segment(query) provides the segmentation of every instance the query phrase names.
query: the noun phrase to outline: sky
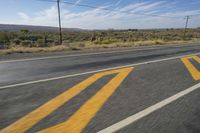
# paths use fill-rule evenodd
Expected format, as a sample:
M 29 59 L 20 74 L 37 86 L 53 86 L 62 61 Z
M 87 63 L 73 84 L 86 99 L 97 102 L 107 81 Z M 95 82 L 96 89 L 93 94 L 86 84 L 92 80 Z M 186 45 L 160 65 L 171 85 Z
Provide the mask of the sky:
M 61 10 L 62 26 L 66 28 L 98 29 L 130 29 L 128 28 L 136 29 L 159 28 L 183 28 L 186 21 L 185 16 L 190 15 L 189 23 L 189 27 L 192 28 L 200 27 L 200 0 L 136 0 L 61 0 Z M 16 24 L 31 25 L 54 26 L 58 26 L 57 6 L 55 2 L 46 2 L 38 0 L 1 0 L 0 9 L 0 24 Z M 95 9 L 84 7 L 78 6 L 78 4 L 86 4 L 99 7 Z M 75 3 L 75 5 L 70 5 L 62 2 L 65 1 Z M 110 9 L 110 11 L 106 10 L 102 10 L 106 8 Z M 46 0 L 51 1 L 53 0 Z

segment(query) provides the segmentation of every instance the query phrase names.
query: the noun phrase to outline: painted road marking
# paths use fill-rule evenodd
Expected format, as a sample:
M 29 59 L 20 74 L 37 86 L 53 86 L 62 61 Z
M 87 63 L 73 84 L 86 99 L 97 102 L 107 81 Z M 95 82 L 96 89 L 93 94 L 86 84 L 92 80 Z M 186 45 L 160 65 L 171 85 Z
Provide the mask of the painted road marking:
M 194 59 L 196 61 L 200 64 L 200 57 L 196 56 L 189 56 L 187 57 L 181 58 L 182 61 L 192 76 L 194 80 L 200 80 L 200 71 L 196 68 L 195 67 L 191 62 L 190 59 Z
M 22 133 L 26 131 L 36 124 L 41 120 L 60 107 L 89 86 L 99 79 L 107 75 L 116 74 L 118 74 L 109 82 L 98 92 L 79 109 L 69 120 L 54 127 L 45 130 L 40 132 L 51 132 L 57 131 L 57 129 L 65 130 L 65 132 L 68 131 L 71 133 L 80 132 L 95 115 L 97 112 L 103 105 L 112 94 L 118 87 L 127 76 L 132 71 L 133 67 L 129 67 L 131 68 L 125 68 L 109 71 L 107 71 L 95 74 L 66 91 L 43 105 L 12 124 L 2 130 L 1 133 Z M 63 125 L 68 125 L 64 128 Z M 71 127 L 76 127 L 76 129 L 75 129 Z
M 190 54 L 188 55 L 177 56 L 173 57 L 167 58 L 155 60 L 144 62 L 132 64 L 121 66 L 109 68 L 103 69 L 92 71 L 85 72 L 81 73 L 74 74 L 62 76 L 51 78 L 50 78 L 39 80 L 32 81 L 20 83 L 8 85 L 2 86 L 0 86 L 0 90 L 3 89 L 5 89 L 15 87 L 27 85 L 39 83 L 50 81 L 62 79 L 73 77 L 89 74 L 91 74 L 99 72 L 107 71 L 116 69 L 120 69 L 123 68 L 136 66 L 148 64 L 160 62 L 172 60 L 182 58 L 186 56 L 190 56 L 191 54 Z M 192 55 L 198 55 L 200 54 L 199 52 L 197 53 L 192 54 Z
M 189 88 L 174 95 L 162 101 L 147 108 L 121 121 L 102 130 L 97 133 L 112 133 L 116 132 L 125 127 L 139 120 L 148 115 L 149 115 L 157 110 L 158 110 L 167 105 L 171 103 L 188 94 L 200 88 L 200 83 L 197 84 Z
M 153 49 L 152 50 L 160 49 L 165 47 L 169 47 L 169 48 L 171 47 L 176 48 L 183 47 L 184 45 L 169 45 L 165 46 L 161 45 L 156 45 L 158 46 L 148 46 L 148 47 L 146 46 L 142 48 L 129 49 L 123 50 L 118 50 L 108 51 L 102 52 L 90 53 L 76 54 L 66 55 L 50 56 L 46 57 L 32 58 L 22 59 L 10 60 L 0 61 L 0 65 L 2 63 L 9 63 L 18 62 L 33 61 L 39 60 L 54 59 L 62 58 L 73 57 L 86 56 L 95 55 L 108 54 L 117 53 L 121 53 L 135 51 L 149 50 Z M 197 45 L 191 45 L 194 46 L 199 46 Z M 190 45 L 186 45 L 185 46 L 189 46 Z
M 115 91 L 132 70 L 134 68 L 128 68 L 126 69 L 121 69 L 117 75 L 101 89 L 91 98 L 73 115 L 67 120 L 66 121 L 55 126 L 51 127 L 39 132 L 40 133 L 59 133 L 57 132 L 64 133 L 80 133 L 87 125 L 100 109 L 105 103 L 108 99 Z

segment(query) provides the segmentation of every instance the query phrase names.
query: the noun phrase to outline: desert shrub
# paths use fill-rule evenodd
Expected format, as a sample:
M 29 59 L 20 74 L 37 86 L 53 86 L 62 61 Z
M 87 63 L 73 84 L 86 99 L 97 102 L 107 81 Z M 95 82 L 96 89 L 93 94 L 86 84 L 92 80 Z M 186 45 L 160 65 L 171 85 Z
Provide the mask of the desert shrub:
M 37 41 L 38 39 L 42 39 L 43 37 L 39 35 L 27 35 L 23 36 L 20 36 L 19 38 L 20 40 L 24 40 Z
M 27 29 L 21 29 L 20 32 L 24 34 L 28 34 L 29 32 L 29 30 Z
M 79 44 L 78 42 L 78 47 L 85 47 L 85 43 L 80 42 Z
M 74 46 L 70 46 L 69 49 L 75 51 L 80 50 L 80 48 Z
M 21 41 L 21 45 L 25 47 L 31 47 L 32 46 L 32 42 L 29 40 L 23 40 L 25 41 Z
M 16 40 L 15 38 L 12 42 L 15 44 L 13 45 L 20 45 L 21 41 L 22 40 L 20 40 L 16 38 Z
M 60 45 L 59 41 L 55 40 L 57 41 L 54 41 L 54 44 L 55 46 Z
M 10 40 L 8 34 L 9 33 L 4 32 L 0 32 L 0 42 L 4 43 L 8 43 Z
M 94 35 L 92 35 L 91 39 L 91 43 L 92 42 L 96 40 L 96 36 Z
M 200 38 L 200 29 L 188 29 L 187 32 L 185 39 L 183 36 L 184 29 L 170 29 L 148 30 L 136 30 L 132 29 L 124 30 L 119 30 L 109 29 L 111 30 L 91 31 L 83 31 L 63 32 L 63 44 L 69 45 L 71 44 L 75 44 L 74 47 L 79 48 L 86 47 L 93 44 L 94 45 L 99 45 L 111 47 L 112 46 L 108 44 L 112 44 L 118 42 L 127 42 L 125 43 L 134 42 L 136 45 L 138 41 L 139 43 L 140 41 L 141 45 L 148 41 L 150 42 L 154 42 L 155 44 L 159 44 L 160 42 L 156 42 L 156 40 L 161 40 L 162 44 L 164 42 L 188 40 L 192 40 Z M 0 32 L 0 43 L 9 47 L 13 46 L 9 44 L 19 45 L 22 45 L 28 47 L 39 47 L 54 46 L 59 45 L 59 34 L 56 32 L 34 32 L 23 30 L 16 32 Z M 85 43 L 89 43 L 89 45 L 85 46 Z
M 46 47 L 47 45 L 47 44 L 44 39 L 38 39 L 37 42 L 37 46 L 40 47 Z
M 107 39 L 103 40 L 99 39 L 100 40 L 95 40 L 94 43 L 95 44 L 99 45 L 104 44 L 111 44 L 119 41 L 115 39 Z

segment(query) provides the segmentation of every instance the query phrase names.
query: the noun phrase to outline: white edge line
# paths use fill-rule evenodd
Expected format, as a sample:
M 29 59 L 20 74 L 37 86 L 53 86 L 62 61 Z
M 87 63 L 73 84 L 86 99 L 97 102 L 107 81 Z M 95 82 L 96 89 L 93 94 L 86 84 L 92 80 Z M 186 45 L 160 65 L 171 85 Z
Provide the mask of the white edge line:
M 156 111 L 178 99 L 196 90 L 200 88 L 200 83 L 197 84 L 189 88 L 174 95 L 151 106 L 131 116 L 130 116 L 123 120 L 104 129 L 96 133 L 113 133 L 120 130 L 121 129 L 135 122 L 152 113 Z
M 103 52 L 91 53 L 73 54 L 69 55 L 52 56 L 46 57 L 32 58 L 11 60 L 0 61 L 0 64 L 5 63 L 23 62 L 28 61 L 34 61 L 38 60 L 53 59 L 64 58 L 71 57 L 86 56 L 95 55 L 106 54 L 117 53 L 121 53 L 135 51 L 149 50 L 153 49 L 157 50 L 155 49 L 161 49 L 167 47 L 172 47 L 174 48 L 183 47 L 184 45 L 180 46 L 181 45 L 169 45 L 165 46 L 159 45 L 157 46 L 150 46 L 146 48 L 134 48 L 136 49 L 132 48 L 133 49 L 119 50 L 107 51 Z M 185 46 L 185 47 L 190 46 L 191 45 L 187 45 L 186 45 Z M 195 46 L 197 45 L 192 45 L 191 46 Z
M 129 67 L 141 65 L 153 63 L 165 61 L 181 58 L 187 56 L 195 55 L 199 55 L 200 53 L 200 52 L 192 54 L 191 54 L 179 56 L 173 57 L 162 59 L 155 60 L 151 61 L 144 62 L 132 64 L 121 66 L 110 68 L 103 69 L 99 70 L 91 71 L 75 74 L 68 75 L 64 76 L 57 77 L 45 79 L 32 81 L 21 83 L 9 85 L 2 86 L 1 85 L 0 90 L 8 88 L 20 86 L 32 84 L 37 83 L 50 81 L 55 80 L 67 78 L 72 77 L 84 75 L 89 74 L 91 74 L 104 71 L 112 70 L 116 69 Z
M 90 53 L 74 54 L 69 55 L 51 56 L 47 57 L 35 58 L 30 58 L 24 59 L 14 60 L 0 61 L 0 63 L 9 63 L 18 62 L 33 61 L 39 60 L 52 59 L 64 58 L 71 57 L 87 56 L 94 55 L 107 54 L 116 53 L 120 53 L 132 51 L 137 51 L 146 50 L 155 49 L 159 49 L 157 48 L 149 48 L 145 49 L 133 49 L 135 50 L 131 49 L 133 50 L 127 49 L 129 50 L 116 51 L 118 50 L 114 51 L 116 50 L 104 52 Z

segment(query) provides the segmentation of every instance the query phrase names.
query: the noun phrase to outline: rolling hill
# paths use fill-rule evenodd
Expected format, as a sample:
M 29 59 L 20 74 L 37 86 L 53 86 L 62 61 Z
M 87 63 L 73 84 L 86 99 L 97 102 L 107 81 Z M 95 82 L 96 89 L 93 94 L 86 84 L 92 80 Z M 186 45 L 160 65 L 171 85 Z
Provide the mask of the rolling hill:
M 41 32 L 57 32 L 58 30 L 58 28 L 56 27 L 44 26 L 40 26 L 24 25 L 16 25 L 4 24 L 0 24 L 0 31 L 6 31 L 10 32 L 19 31 L 22 29 L 26 29 L 30 31 Z M 82 29 L 74 28 L 63 28 L 62 31 L 82 31 Z

